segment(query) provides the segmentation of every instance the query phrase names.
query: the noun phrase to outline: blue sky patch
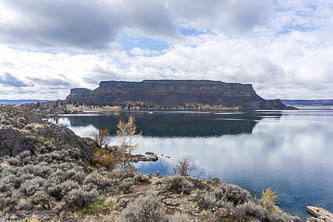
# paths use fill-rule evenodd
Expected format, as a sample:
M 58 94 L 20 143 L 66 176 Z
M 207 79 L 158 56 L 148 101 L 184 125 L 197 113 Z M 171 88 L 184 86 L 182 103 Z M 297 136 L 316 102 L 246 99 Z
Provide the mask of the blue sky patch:
M 205 33 L 192 28 L 181 27 L 180 29 L 180 33 L 183 35 L 189 35 L 187 36 L 198 35 Z
M 151 50 L 156 51 L 161 51 L 165 49 L 169 48 L 167 42 L 157 39 L 140 37 L 136 38 L 132 38 L 128 36 L 123 36 L 123 37 L 117 40 L 117 41 L 121 46 L 123 50 L 128 51 L 132 50 L 134 48 L 138 48 Z

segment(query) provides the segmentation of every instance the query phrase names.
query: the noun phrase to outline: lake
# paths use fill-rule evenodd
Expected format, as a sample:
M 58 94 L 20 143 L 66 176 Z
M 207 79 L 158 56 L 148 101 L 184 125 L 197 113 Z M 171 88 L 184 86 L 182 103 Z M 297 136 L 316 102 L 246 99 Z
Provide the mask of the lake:
M 279 198 L 277 205 L 291 213 L 303 217 L 307 215 L 305 209 L 307 205 L 321 205 L 329 210 L 333 210 L 333 111 L 327 110 L 299 110 L 295 111 L 262 111 L 225 113 L 183 112 L 126 112 L 106 114 L 91 114 L 64 116 L 52 121 L 66 125 L 78 135 L 86 137 L 100 129 L 108 128 L 112 134 L 115 134 L 116 126 L 119 119 L 125 120 L 130 114 L 135 116 L 138 129 L 143 134 L 137 138 L 138 147 L 135 153 L 144 153 L 150 151 L 159 155 L 159 160 L 155 162 L 144 162 L 135 164 L 138 170 L 145 173 L 154 173 L 158 171 L 163 175 L 172 175 L 175 163 L 185 157 L 189 157 L 196 168 L 190 174 L 202 178 L 218 176 L 223 182 L 236 184 L 259 196 L 262 189 L 270 187 L 276 192 Z M 111 144 L 121 144 L 115 137 Z
M 20 105 L 30 103 L 45 102 L 48 100 L 0 100 L 0 104 L 9 104 Z

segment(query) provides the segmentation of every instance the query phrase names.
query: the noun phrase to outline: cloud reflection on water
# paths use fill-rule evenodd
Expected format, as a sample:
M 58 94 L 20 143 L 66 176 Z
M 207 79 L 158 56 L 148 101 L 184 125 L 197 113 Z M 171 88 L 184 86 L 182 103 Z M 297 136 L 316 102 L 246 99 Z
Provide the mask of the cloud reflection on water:
M 172 174 L 172 168 L 182 157 L 190 157 L 196 167 L 192 174 L 201 177 L 218 176 L 225 182 L 237 184 L 257 194 L 264 188 L 271 187 L 276 190 L 280 200 L 279 205 L 291 212 L 296 213 L 301 216 L 305 214 L 305 206 L 309 204 L 315 205 L 319 204 L 333 210 L 333 163 L 331 159 L 333 155 L 333 149 L 331 148 L 333 131 L 333 122 L 332 113 L 326 113 L 320 117 L 306 114 L 302 115 L 289 113 L 277 121 L 271 121 L 259 120 L 250 134 L 227 135 L 210 137 L 178 137 L 174 138 L 148 137 L 141 136 L 137 138 L 138 146 L 136 153 L 142 153 L 150 151 L 159 154 L 160 160 L 155 163 L 139 163 L 135 164 L 139 170 L 148 173 L 153 173 L 158 170 L 163 174 Z M 84 126 L 73 126 L 68 119 L 64 118 L 62 122 L 68 124 L 70 128 L 80 136 L 89 136 L 98 129 L 91 124 Z M 119 144 L 116 137 L 112 143 Z M 161 153 L 172 158 L 162 157 Z

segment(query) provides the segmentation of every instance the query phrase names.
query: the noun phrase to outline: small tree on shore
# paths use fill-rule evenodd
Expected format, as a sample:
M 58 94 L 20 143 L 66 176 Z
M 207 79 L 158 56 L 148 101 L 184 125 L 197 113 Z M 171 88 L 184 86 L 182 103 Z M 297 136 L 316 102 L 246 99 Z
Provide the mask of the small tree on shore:
M 124 121 L 120 120 L 117 126 L 118 130 L 117 129 L 117 134 L 120 138 L 121 136 L 122 142 L 121 146 L 125 151 L 127 150 L 129 155 L 132 152 L 130 151 L 134 151 L 137 146 L 136 142 L 135 144 L 136 130 L 137 128 L 135 124 L 135 118 L 132 116 L 130 116 L 127 122 L 122 122 Z M 140 133 L 137 135 L 141 135 L 141 131 Z
M 274 194 L 276 193 L 270 189 L 272 188 L 267 188 L 266 190 L 262 190 L 261 198 L 260 203 L 263 207 L 269 210 L 273 210 L 274 208 L 274 206 L 278 198 L 278 196 Z
M 189 158 L 186 157 L 181 160 L 179 161 L 178 162 L 174 168 L 173 169 L 175 174 L 177 174 L 183 176 L 188 176 L 190 171 L 191 171 L 195 168 L 194 167 L 191 162 Z
M 93 137 L 97 144 L 98 148 L 102 148 L 109 143 L 111 138 L 109 137 L 111 136 L 108 129 L 107 128 L 103 130 L 100 129 L 97 133 L 92 134 Z

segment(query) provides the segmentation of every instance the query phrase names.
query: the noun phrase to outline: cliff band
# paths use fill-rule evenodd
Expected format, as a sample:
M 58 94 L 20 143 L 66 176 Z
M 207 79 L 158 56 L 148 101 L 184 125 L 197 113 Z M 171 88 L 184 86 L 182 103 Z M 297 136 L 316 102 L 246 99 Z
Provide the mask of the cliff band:
M 141 82 L 113 81 L 102 81 L 97 89 L 93 90 L 82 88 L 78 88 L 72 89 L 66 100 L 71 103 L 78 103 L 96 105 L 135 105 L 153 107 L 182 107 L 192 105 L 203 107 L 229 108 L 240 109 L 266 109 L 268 110 L 277 109 L 281 110 L 286 109 L 290 109 L 290 107 L 286 106 L 279 100 L 266 100 L 257 95 L 251 84 L 230 83 L 226 83 L 219 81 L 197 80 L 145 80 Z

